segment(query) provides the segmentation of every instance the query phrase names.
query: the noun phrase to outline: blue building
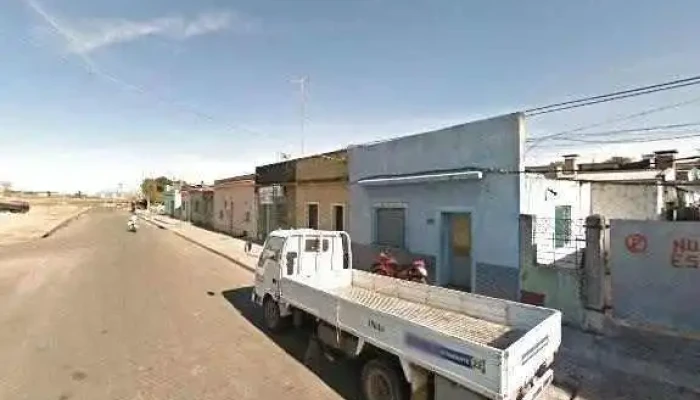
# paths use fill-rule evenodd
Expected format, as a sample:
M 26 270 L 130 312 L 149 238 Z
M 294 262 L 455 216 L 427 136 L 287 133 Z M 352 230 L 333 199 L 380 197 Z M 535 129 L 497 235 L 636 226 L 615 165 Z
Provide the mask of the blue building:
M 349 229 L 361 263 L 369 263 L 366 253 L 389 247 L 400 253 L 419 254 L 428 258 L 436 284 L 501 298 L 517 299 L 519 291 L 519 226 L 521 182 L 519 176 L 523 138 L 523 118 L 521 114 L 512 114 L 372 144 L 350 147 L 349 153 L 350 197 L 351 204 Z

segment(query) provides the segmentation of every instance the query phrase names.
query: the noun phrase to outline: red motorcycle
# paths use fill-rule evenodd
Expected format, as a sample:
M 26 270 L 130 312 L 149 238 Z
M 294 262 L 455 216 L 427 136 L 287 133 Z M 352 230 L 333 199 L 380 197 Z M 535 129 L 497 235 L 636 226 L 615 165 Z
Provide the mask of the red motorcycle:
M 379 253 L 377 261 L 372 266 L 372 272 L 377 274 L 405 280 L 427 284 L 428 282 L 428 273 L 424 260 L 420 259 L 414 260 L 410 265 L 400 265 L 395 258 L 391 255 L 389 251 L 385 250 Z

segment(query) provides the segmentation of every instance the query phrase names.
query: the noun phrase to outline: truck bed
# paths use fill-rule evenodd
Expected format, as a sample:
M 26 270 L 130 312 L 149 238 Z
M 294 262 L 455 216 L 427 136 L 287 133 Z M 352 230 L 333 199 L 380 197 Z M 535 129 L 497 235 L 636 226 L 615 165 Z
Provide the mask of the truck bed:
M 551 360 L 561 341 L 561 314 L 554 310 L 417 283 L 404 281 L 356 270 L 335 270 L 308 276 L 286 276 L 281 279 L 280 296 L 283 301 L 360 338 L 365 342 L 395 354 L 405 361 L 419 365 L 490 399 L 508 400 L 517 398 L 519 389 L 535 376 L 536 372 L 547 360 Z
M 369 308 L 378 312 L 382 312 L 421 326 L 437 331 L 442 334 L 461 340 L 473 342 L 500 349 L 505 349 L 523 335 L 523 331 L 515 328 L 481 319 L 464 314 L 406 300 L 356 286 L 351 286 L 328 290 L 330 293 L 346 300 Z

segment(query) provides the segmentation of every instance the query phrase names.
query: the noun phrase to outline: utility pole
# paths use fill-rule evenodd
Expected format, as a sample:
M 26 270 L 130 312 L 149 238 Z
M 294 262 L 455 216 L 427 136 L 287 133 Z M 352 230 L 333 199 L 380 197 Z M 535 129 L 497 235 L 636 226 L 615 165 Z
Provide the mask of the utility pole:
M 304 156 L 305 134 L 306 111 L 307 91 L 307 87 L 309 79 L 308 76 L 303 76 L 298 79 L 292 80 L 292 83 L 299 84 L 300 96 L 300 118 L 301 148 L 301 152 L 300 156 Z

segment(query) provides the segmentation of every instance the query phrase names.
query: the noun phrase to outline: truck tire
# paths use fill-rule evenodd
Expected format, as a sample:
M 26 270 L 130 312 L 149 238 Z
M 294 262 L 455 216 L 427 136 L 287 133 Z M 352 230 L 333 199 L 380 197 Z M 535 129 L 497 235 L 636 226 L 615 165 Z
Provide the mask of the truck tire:
M 362 369 L 361 378 L 361 384 L 363 396 L 365 400 L 409 400 L 409 395 L 408 385 L 404 378 L 403 373 L 399 365 L 384 358 L 376 358 L 366 363 Z
M 278 302 L 269 296 L 267 296 L 263 302 L 263 314 L 264 324 L 267 329 L 272 332 L 279 332 L 283 329 L 284 325 L 284 320 L 281 315 L 279 306 Z

